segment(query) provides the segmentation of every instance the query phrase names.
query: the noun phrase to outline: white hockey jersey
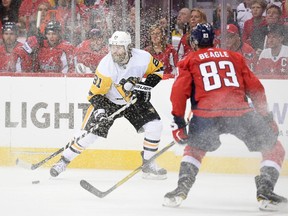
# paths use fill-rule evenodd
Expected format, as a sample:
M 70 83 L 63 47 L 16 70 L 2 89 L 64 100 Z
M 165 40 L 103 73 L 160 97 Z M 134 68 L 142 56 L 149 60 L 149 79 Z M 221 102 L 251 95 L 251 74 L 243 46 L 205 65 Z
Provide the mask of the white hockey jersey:
M 261 53 L 258 60 L 256 68 L 256 72 L 260 74 L 282 75 L 288 74 L 288 46 L 282 45 L 282 47 L 278 56 L 273 56 L 271 52 L 271 48 L 264 49 Z
M 133 48 L 131 52 L 132 56 L 127 64 L 123 66 L 119 66 L 118 64 L 113 61 L 112 56 L 110 52 L 101 60 L 97 68 L 95 73 L 95 77 L 92 85 L 90 89 L 90 93 L 88 97 L 89 101 L 93 96 L 98 94 L 105 95 L 108 99 L 114 103 L 119 105 L 123 105 L 127 103 L 130 99 L 131 94 L 127 94 L 123 87 L 123 82 L 119 83 L 124 79 L 126 80 L 131 77 L 140 81 L 146 76 L 150 74 L 155 74 L 162 78 L 163 76 L 163 64 L 152 56 L 151 54 L 143 50 Z

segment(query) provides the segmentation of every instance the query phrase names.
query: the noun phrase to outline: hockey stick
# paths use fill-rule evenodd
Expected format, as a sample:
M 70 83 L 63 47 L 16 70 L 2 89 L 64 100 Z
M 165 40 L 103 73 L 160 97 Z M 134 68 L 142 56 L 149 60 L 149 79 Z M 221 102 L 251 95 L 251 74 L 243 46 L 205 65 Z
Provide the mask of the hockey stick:
M 116 184 L 106 191 L 101 191 L 96 188 L 88 182 L 85 180 L 81 180 L 80 183 L 81 187 L 83 188 L 94 195 L 100 198 L 102 198 L 109 194 L 131 178 L 140 171 L 144 168 L 148 166 L 149 164 L 150 163 L 161 155 L 165 152 L 171 147 L 175 144 L 175 141 L 170 142 L 168 145 L 158 152 L 145 163 L 137 168 L 125 177 L 118 182 Z
M 70 144 L 71 146 L 73 142 L 77 142 L 88 134 L 97 129 L 98 125 L 97 123 L 96 125 L 89 130 L 90 131 L 85 131 L 82 135 L 72 140 L 63 147 L 39 162 L 34 164 L 30 164 L 18 158 L 16 160 L 16 165 L 18 165 L 24 168 L 28 168 L 29 169 L 34 170 L 41 166 L 45 163 L 53 158 L 62 152 L 66 149 L 70 147 Z M 130 102 L 128 103 L 124 106 L 119 109 L 109 116 L 108 117 L 108 121 L 111 121 L 117 115 L 118 115 L 125 110 L 131 105 L 135 103 L 137 99 L 138 98 L 131 98 Z

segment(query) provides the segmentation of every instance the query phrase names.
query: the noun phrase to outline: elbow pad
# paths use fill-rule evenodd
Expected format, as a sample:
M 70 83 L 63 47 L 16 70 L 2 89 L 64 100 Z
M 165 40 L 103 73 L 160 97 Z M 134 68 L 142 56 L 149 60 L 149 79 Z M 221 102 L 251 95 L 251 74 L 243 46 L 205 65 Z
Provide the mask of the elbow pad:
M 149 74 L 146 79 L 144 83 L 146 85 L 153 87 L 155 87 L 162 79 L 161 77 L 155 74 Z

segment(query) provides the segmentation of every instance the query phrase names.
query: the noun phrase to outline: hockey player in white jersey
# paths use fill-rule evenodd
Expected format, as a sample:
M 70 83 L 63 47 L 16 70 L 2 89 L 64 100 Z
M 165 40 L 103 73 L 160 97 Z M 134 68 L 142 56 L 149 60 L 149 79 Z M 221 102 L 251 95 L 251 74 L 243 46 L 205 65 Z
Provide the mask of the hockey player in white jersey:
M 89 133 L 85 137 L 74 143 L 64 151 L 61 158 L 50 170 L 51 176 L 55 177 L 65 170 L 68 164 L 92 143 L 100 137 L 106 138 L 109 130 L 116 118 L 125 117 L 134 127 L 138 133 L 144 132 L 143 150 L 141 154 L 144 163 L 152 157 L 158 149 L 162 128 L 162 123 L 159 115 L 151 103 L 149 102 L 151 94 L 151 89 L 159 83 L 163 75 L 163 67 L 162 63 L 152 57 L 148 52 L 131 47 L 131 38 L 130 34 L 122 31 L 116 31 L 109 40 L 110 51 L 100 62 L 95 73 L 95 77 L 90 89 L 88 99 L 91 104 L 86 113 L 82 126 L 82 133 L 89 130 L 97 124 L 98 128 Z M 154 179 L 166 179 L 167 170 L 158 167 L 155 161 L 148 166 L 142 169 L 143 174 L 143 178 Z M 131 98 L 137 98 L 137 101 L 111 120 L 107 117 L 131 101 Z

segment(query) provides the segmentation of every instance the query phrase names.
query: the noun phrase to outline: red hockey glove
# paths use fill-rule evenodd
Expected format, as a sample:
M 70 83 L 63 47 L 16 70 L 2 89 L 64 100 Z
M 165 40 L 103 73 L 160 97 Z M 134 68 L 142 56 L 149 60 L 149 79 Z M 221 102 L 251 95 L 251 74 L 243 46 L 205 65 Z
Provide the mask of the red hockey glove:
M 186 144 L 188 141 L 188 137 L 186 127 L 186 123 L 184 119 L 184 118 L 174 116 L 174 122 L 171 124 L 172 132 L 173 137 L 178 144 Z

